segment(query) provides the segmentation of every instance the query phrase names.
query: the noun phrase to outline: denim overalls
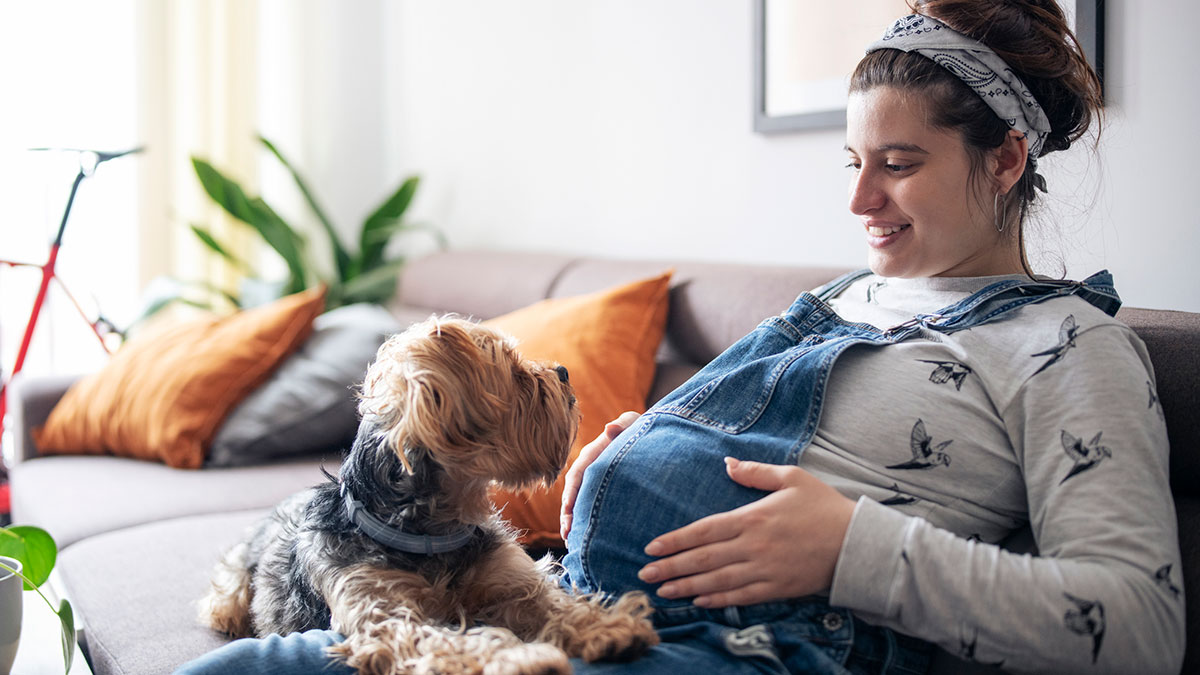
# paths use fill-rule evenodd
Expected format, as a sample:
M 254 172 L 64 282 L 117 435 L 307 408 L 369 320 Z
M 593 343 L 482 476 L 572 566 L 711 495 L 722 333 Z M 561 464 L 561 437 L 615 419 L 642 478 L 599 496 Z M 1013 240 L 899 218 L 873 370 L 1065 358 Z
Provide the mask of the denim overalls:
M 632 590 L 646 591 L 656 604 L 655 622 L 662 632 L 700 621 L 729 626 L 725 642 L 749 627 L 765 623 L 775 641 L 787 640 L 787 634 L 818 644 L 826 657 L 840 665 L 868 637 L 853 633 L 870 628 L 843 609 L 831 608 L 820 598 L 716 610 L 697 609 L 689 599 L 663 599 L 654 595 L 655 586 L 638 580 L 636 572 L 652 560 L 642 549 L 651 539 L 711 514 L 731 510 L 763 497 L 767 493 L 735 484 L 726 474 L 723 457 L 794 466 L 817 430 L 830 369 L 840 354 L 853 344 L 873 349 L 920 336 L 923 330 L 951 333 L 994 321 L 1023 306 L 1075 294 L 1111 315 L 1121 305 L 1109 274 L 1101 271 L 1082 282 L 1002 279 L 937 313 L 921 315 L 885 331 L 841 319 L 825 302 L 870 271 L 864 270 L 844 276 L 811 293 L 803 293 L 784 314 L 769 318 L 656 405 L 613 441 L 610 447 L 587 471 L 576 503 L 562 582 L 584 591 L 617 594 Z M 836 667 L 825 670 L 801 657 L 797 661 L 775 658 L 776 664 L 758 663 L 770 672 L 815 668 L 814 672 L 847 672 Z M 904 639 L 880 628 L 871 639 Z

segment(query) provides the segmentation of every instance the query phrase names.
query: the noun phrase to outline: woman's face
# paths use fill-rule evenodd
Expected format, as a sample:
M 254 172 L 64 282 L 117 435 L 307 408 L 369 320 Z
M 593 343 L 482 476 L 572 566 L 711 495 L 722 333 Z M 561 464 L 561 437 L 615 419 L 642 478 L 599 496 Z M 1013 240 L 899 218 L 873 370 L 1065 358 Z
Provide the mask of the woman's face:
M 928 125 L 922 100 L 889 87 L 878 87 L 849 96 L 847 142 L 851 171 L 849 209 L 861 219 L 869 250 L 869 268 L 878 275 L 890 277 L 976 276 L 1017 273 L 1022 270 L 1016 239 L 995 230 L 993 210 L 993 189 L 985 183 L 992 160 L 988 160 L 973 181 L 969 155 L 958 133 Z

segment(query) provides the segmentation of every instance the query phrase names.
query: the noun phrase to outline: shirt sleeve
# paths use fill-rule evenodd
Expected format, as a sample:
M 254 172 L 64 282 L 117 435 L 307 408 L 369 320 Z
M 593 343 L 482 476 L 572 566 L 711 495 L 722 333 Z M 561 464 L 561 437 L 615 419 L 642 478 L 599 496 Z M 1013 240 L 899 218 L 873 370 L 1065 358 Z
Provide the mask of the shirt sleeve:
M 1178 673 L 1185 647 L 1184 599 L 1174 504 L 1169 487 L 1167 434 L 1146 348 L 1131 330 L 1119 324 L 1101 324 L 1086 335 L 1081 331 L 1057 360 L 1049 353 L 1001 412 L 1025 481 L 1031 529 L 1040 554 L 1022 554 L 956 535 L 863 497 L 857 504 L 835 572 L 830 599 L 832 604 L 853 609 L 863 618 L 930 641 L 963 658 L 1021 672 L 1088 673 Z

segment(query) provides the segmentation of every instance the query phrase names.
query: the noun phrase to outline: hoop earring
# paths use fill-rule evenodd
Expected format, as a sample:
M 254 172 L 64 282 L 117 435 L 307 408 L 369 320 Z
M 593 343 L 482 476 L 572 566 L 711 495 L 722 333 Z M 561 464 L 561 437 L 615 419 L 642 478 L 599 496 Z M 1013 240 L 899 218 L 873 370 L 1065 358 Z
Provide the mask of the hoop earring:
M 1007 196 L 997 192 L 994 196 L 993 212 L 996 229 L 998 233 L 1003 233 L 1006 227 L 1007 221 L 1007 199 L 1001 199 Z

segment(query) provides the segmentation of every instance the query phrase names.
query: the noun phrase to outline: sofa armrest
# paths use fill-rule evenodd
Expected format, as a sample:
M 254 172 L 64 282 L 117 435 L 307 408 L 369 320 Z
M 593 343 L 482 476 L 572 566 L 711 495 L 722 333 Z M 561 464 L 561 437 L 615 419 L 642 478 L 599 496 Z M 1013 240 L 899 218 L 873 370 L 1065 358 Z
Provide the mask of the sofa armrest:
M 7 386 L 7 424 L 11 426 L 11 436 L 13 447 L 8 459 L 15 464 L 37 456 L 38 452 L 32 436 L 33 429 L 44 424 L 54 406 L 67 390 L 81 376 L 77 375 L 39 375 L 29 376 L 19 373 Z

